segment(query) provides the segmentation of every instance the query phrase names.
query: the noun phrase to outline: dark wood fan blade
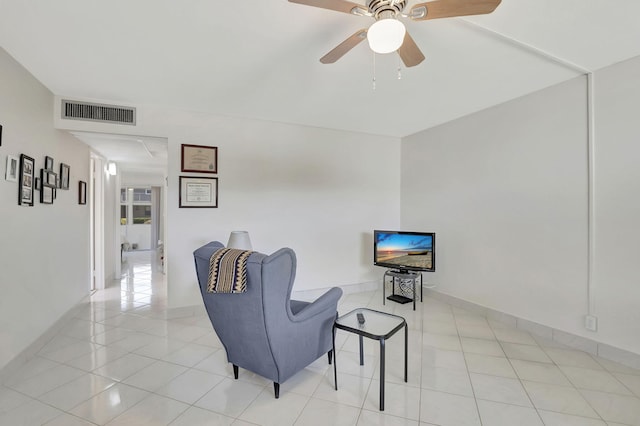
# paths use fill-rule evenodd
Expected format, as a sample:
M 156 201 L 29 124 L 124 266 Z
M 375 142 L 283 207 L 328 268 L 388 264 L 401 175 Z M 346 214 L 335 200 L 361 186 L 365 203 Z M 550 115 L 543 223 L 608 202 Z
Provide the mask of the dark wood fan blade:
M 423 20 L 473 15 L 486 14 L 493 12 L 501 2 L 501 0 L 434 0 L 436 1 L 427 2 L 414 5 L 411 10 L 410 15 L 414 20 Z M 426 14 L 420 13 L 422 8 L 426 8 Z
M 412 67 L 418 65 L 426 58 L 416 44 L 412 37 L 406 31 L 402 46 L 397 50 L 402 60 L 406 67 Z
M 320 59 L 320 63 L 327 64 L 334 63 L 349 51 L 365 39 L 366 39 L 367 29 L 361 29 L 349 37 Z
M 345 0 L 289 0 L 289 2 L 322 8 L 346 13 L 350 13 L 354 8 L 358 8 L 362 10 L 367 11 L 366 7 L 356 3 Z

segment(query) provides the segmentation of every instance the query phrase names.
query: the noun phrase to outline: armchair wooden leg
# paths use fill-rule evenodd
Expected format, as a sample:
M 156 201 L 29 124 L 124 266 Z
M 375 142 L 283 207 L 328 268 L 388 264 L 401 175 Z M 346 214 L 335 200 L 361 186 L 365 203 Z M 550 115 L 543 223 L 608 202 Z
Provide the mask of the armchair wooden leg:
M 233 364 L 234 379 L 235 378 L 237 381 L 239 374 L 239 369 L 237 365 Z
M 275 398 L 277 399 L 279 398 L 280 384 L 275 382 L 274 383 L 274 388 Z
M 332 363 L 332 358 L 333 352 L 331 349 L 328 353 L 328 364 L 331 365 Z

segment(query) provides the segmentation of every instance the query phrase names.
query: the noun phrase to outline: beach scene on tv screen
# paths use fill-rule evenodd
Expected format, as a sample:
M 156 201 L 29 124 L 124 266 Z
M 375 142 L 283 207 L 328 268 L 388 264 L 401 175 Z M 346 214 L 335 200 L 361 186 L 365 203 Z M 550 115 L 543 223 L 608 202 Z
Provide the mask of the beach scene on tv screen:
M 428 236 L 405 234 L 380 233 L 377 237 L 377 261 L 382 263 L 389 264 L 398 265 L 398 267 L 412 267 L 426 269 L 432 269 L 433 263 L 433 240 L 432 236 Z

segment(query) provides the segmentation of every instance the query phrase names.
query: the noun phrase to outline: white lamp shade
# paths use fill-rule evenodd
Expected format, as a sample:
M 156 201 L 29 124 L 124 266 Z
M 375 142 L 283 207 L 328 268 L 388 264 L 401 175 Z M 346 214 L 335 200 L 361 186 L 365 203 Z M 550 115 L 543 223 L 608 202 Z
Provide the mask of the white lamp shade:
M 386 19 L 381 19 L 372 24 L 367 33 L 367 38 L 370 48 L 375 52 L 381 54 L 391 53 L 398 50 L 402 45 L 406 32 L 405 26 L 399 20 L 392 18 L 388 18 Z
M 115 176 L 117 173 L 117 168 L 116 163 L 112 162 L 111 161 L 108 165 L 108 170 L 109 174 Z
M 227 244 L 227 248 L 230 248 L 246 250 L 251 250 L 252 247 L 248 231 L 232 231 Z

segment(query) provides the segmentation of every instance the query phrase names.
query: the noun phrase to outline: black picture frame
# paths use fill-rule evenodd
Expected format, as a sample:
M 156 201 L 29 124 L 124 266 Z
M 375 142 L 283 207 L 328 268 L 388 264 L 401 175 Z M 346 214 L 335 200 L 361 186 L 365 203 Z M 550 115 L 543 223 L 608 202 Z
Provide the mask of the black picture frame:
M 79 181 L 79 186 L 78 184 L 79 191 L 78 200 L 78 204 L 82 205 L 86 205 L 87 203 L 87 186 L 86 182 L 82 181 Z
M 201 177 L 179 176 L 179 208 L 218 208 L 218 177 Z
M 218 174 L 218 147 L 210 146 L 187 144 L 181 144 L 181 172 Z
M 19 174 L 20 168 L 20 163 L 19 158 L 12 155 L 7 155 L 6 166 L 6 170 L 5 179 L 8 181 L 17 182 Z
M 40 203 L 43 204 L 53 204 L 53 202 L 55 198 L 55 188 L 51 186 L 45 185 L 43 185 L 40 192 Z
M 2 133 L 3 127 L 4 126 L 0 125 L 0 146 L 2 146 Z
M 46 156 L 45 157 L 45 170 L 47 170 L 52 171 L 54 166 L 54 160 L 52 157 Z
M 41 180 L 42 185 L 45 185 L 53 187 L 57 187 L 58 181 L 58 175 L 54 172 L 50 170 L 45 169 L 41 169 Z
M 30 206 L 34 206 L 34 187 L 35 183 L 34 176 L 35 160 L 31 157 L 21 153 L 20 160 L 19 189 L 18 192 L 18 205 Z
M 67 190 L 69 189 L 70 171 L 70 166 L 66 164 L 62 163 L 60 165 L 60 189 Z

